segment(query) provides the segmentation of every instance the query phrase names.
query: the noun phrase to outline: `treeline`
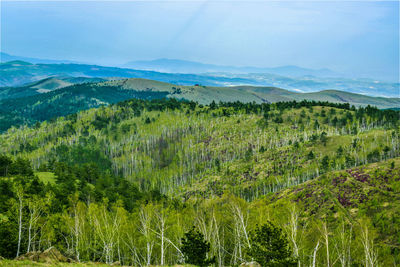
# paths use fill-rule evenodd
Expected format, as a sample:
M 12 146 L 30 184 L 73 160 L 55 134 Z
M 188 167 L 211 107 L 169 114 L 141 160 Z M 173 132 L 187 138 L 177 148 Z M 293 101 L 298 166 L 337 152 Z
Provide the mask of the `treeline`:
M 221 102 L 217 103 L 213 100 L 209 105 L 205 105 L 208 109 L 202 109 L 203 113 L 209 110 L 216 110 L 222 108 L 233 108 L 233 113 L 244 112 L 247 114 L 255 114 L 262 115 L 272 110 L 278 110 L 280 113 L 287 109 L 294 109 L 318 107 L 333 107 L 331 108 L 354 111 L 357 119 L 361 119 L 366 116 L 373 118 L 377 121 L 385 123 L 390 123 L 394 126 L 396 126 L 400 119 L 400 111 L 392 109 L 379 109 L 369 105 L 365 107 L 358 107 L 352 106 L 348 103 L 335 103 L 324 101 L 315 101 L 304 100 L 300 101 L 291 101 L 271 103 L 261 103 L 249 102 L 247 103 L 238 101 L 234 102 Z M 203 105 L 197 103 L 192 101 L 181 100 L 162 98 L 164 99 L 154 99 L 150 101 L 138 99 L 127 100 L 114 105 L 122 107 L 129 107 L 138 112 L 134 113 L 139 116 L 141 110 L 158 111 L 163 111 L 167 109 L 181 109 L 188 108 L 193 111 L 197 106 L 203 108 Z M 227 115 L 227 113 L 223 113 L 222 115 Z

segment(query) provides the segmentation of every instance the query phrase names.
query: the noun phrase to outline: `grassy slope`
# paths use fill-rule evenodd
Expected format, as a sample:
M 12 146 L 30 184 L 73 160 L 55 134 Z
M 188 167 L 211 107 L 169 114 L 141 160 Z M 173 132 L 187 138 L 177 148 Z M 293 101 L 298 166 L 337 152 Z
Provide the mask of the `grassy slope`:
M 389 160 L 361 166 L 341 171 L 333 171 L 299 185 L 276 193 L 268 196 L 253 205 L 266 205 L 273 209 L 281 207 L 288 201 L 296 203 L 300 211 L 302 218 L 306 221 L 313 218 L 319 221 L 325 221 L 330 224 L 337 225 L 337 217 L 348 218 L 346 223 L 355 222 L 361 218 L 367 217 L 377 231 L 377 243 L 381 246 L 386 246 L 390 248 L 398 248 L 400 241 L 398 234 L 400 230 L 400 158 L 396 158 Z
M 50 92 L 50 91 L 64 87 L 72 85 L 70 82 L 55 78 L 48 78 L 20 87 L 6 87 L 0 88 L 0 99 L 18 98 L 36 95 L 37 94 Z
M 49 92 L 58 89 L 80 83 L 91 82 L 100 82 L 106 79 L 97 78 L 75 77 L 50 77 L 18 87 L 0 87 L 0 99 L 21 98 Z
M 173 97 L 196 101 L 203 104 L 207 104 L 213 101 L 222 101 L 226 102 L 233 101 L 250 102 L 254 101 L 258 103 L 265 102 L 271 103 L 281 101 L 288 101 L 295 100 L 300 101 L 304 99 L 309 100 L 334 102 L 335 103 L 349 103 L 352 105 L 361 106 L 372 105 L 381 108 L 392 108 L 400 105 L 400 99 L 392 98 L 374 97 L 334 90 L 329 90 L 312 93 L 297 93 L 282 89 L 273 87 L 236 86 L 228 87 L 192 86 L 181 86 L 155 81 L 143 79 L 129 79 L 125 80 L 115 81 L 101 83 L 98 85 L 115 86 L 120 86 L 125 89 L 144 91 L 148 90 L 169 92 L 169 97 Z M 178 94 L 176 88 L 179 88 L 181 92 Z

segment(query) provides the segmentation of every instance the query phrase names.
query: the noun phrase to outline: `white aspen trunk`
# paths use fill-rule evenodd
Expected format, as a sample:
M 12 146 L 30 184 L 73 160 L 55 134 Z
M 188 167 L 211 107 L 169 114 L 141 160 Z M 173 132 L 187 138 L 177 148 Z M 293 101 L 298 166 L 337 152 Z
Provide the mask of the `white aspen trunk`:
M 220 239 L 219 230 L 219 229 L 215 215 L 215 213 L 213 213 L 213 219 L 215 226 L 215 234 L 217 246 L 218 254 L 218 266 L 222 266 L 223 264 L 222 254 L 221 251 L 222 247 Z
M 316 267 L 316 256 L 319 246 L 319 242 L 320 244 L 319 239 L 316 246 L 314 249 L 312 259 L 312 267 Z
M 19 226 L 18 233 L 18 240 L 17 253 L 16 257 L 18 257 L 20 253 L 21 240 L 22 236 L 22 213 L 23 205 L 22 192 L 20 191 L 16 194 L 18 194 L 19 206 L 19 218 L 18 222 Z
M 77 261 L 80 262 L 80 257 L 79 248 L 79 231 L 80 233 L 79 226 L 79 218 L 78 216 L 76 204 L 74 205 L 75 215 L 74 221 L 75 233 L 75 248 Z
M 146 240 L 146 264 L 148 267 L 151 263 L 151 259 L 152 249 L 153 244 L 150 241 L 150 233 L 151 227 L 150 229 L 151 220 L 151 216 L 149 211 L 145 211 L 145 210 L 143 207 L 139 215 L 140 217 L 141 229 L 140 229 Z
M 362 226 L 362 242 L 364 247 L 365 261 L 365 266 L 368 267 L 372 267 L 376 266 L 377 260 L 377 256 L 375 250 L 374 252 L 373 241 L 369 236 L 369 231 L 367 226 Z
M 298 223 L 298 214 L 295 207 L 293 207 L 291 212 L 290 221 L 290 231 L 291 229 L 290 238 L 291 239 L 293 246 L 293 252 L 295 257 L 298 258 L 299 256 L 299 248 L 297 242 Z M 298 266 L 300 267 L 301 265 L 301 263 L 299 259 L 298 260 Z
M 32 221 L 32 216 L 33 216 L 31 212 L 30 217 L 30 218 L 28 230 L 28 242 L 27 253 L 30 252 L 31 241 L 31 237 Z
M 327 265 L 327 267 L 330 267 L 330 259 L 329 242 L 329 235 L 326 223 L 325 222 L 323 226 L 324 234 L 326 249 Z
M 164 231 L 162 231 L 161 240 L 161 265 L 164 265 Z
M 146 243 L 147 251 L 147 256 L 146 254 L 147 258 L 147 262 L 146 263 L 148 267 L 151 263 L 151 247 L 149 242 Z
M 250 242 L 248 236 L 247 229 L 247 223 L 244 218 L 244 216 L 239 206 L 238 205 L 234 205 L 233 208 L 234 209 L 237 220 L 238 220 L 242 230 L 248 247 L 251 248 Z

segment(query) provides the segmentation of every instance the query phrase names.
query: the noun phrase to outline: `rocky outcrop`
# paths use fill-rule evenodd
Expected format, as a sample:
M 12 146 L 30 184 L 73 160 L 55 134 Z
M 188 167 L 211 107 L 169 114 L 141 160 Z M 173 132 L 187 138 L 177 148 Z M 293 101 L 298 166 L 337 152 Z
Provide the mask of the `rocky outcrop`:
M 41 262 L 49 263 L 66 262 L 71 262 L 72 260 L 62 255 L 60 251 L 53 247 L 51 247 L 46 250 L 42 252 L 39 251 L 35 252 L 29 252 L 20 256 L 15 259 L 18 260 L 27 260 Z

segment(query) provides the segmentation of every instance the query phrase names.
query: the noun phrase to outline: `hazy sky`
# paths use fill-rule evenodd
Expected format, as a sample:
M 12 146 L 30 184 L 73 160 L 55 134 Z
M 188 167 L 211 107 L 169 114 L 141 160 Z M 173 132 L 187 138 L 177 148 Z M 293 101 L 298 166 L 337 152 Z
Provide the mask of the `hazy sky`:
M 54 59 L 65 59 L 104 64 L 121 64 L 129 61 L 162 58 L 173 58 L 227 65 L 245 65 L 271 67 L 285 65 L 295 65 L 314 68 L 330 68 L 334 70 L 358 73 L 388 73 L 399 76 L 399 3 L 386 1 L 338 1 L 334 2 L 318 1 L 228 1 L 118 1 L 52 2 L 48 1 L 34 2 L 1 2 L 1 51 L 16 55 Z

